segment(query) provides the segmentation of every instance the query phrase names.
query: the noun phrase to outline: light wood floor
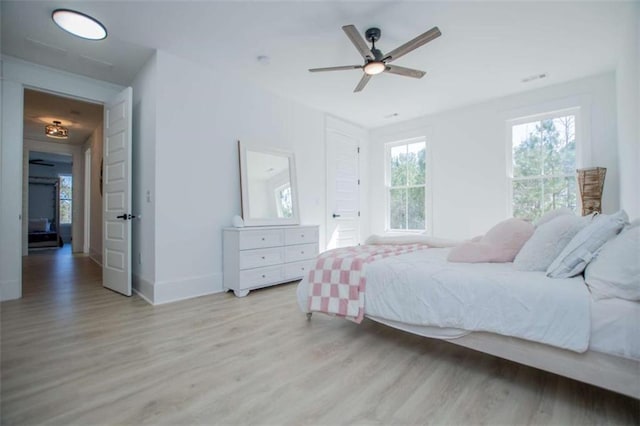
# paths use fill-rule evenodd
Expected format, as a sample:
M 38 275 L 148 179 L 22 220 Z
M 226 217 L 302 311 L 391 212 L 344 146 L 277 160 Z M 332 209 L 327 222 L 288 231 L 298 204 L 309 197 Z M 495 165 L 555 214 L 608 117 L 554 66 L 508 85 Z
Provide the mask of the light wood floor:
M 100 269 L 85 257 L 59 256 L 43 253 L 24 259 L 24 299 L 1 303 L 1 420 L 4 425 L 60 424 L 532 424 L 640 424 L 640 401 L 443 342 L 406 334 L 366 320 L 362 325 L 317 314 L 308 323 L 295 305 L 295 285 L 290 284 L 254 292 L 242 300 L 226 293 L 160 306 L 152 307 L 136 296 L 126 298 L 100 287 Z

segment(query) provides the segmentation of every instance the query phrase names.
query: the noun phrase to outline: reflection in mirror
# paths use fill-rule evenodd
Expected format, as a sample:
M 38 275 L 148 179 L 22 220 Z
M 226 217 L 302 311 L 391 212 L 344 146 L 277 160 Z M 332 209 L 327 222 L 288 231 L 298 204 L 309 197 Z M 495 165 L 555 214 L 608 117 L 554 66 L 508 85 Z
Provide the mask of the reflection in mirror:
M 295 169 L 293 153 L 278 150 L 252 146 L 243 143 L 239 145 L 240 151 L 242 198 L 242 213 L 245 226 L 298 224 L 297 194 L 295 180 Z
M 251 218 L 267 219 L 272 218 L 292 218 L 291 194 L 291 187 L 288 158 L 271 154 L 253 151 L 247 151 L 247 183 L 251 209 L 250 213 Z

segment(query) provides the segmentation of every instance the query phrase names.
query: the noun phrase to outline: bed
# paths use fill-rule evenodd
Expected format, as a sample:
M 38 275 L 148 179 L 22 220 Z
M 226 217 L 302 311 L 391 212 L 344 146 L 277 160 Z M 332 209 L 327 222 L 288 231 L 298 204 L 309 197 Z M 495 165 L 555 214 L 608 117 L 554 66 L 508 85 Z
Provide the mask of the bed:
M 594 299 L 582 275 L 562 279 L 548 278 L 544 272 L 515 270 L 512 263 L 452 263 L 447 260 L 451 248 L 424 248 L 382 257 L 366 265 L 366 297 L 362 305 L 364 317 L 401 330 L 431 338 L 445 339 L 449 342 L 558 374 L 640 399 L 640 303 L 618 298 Z M 323 310 L 311 308 L 312 272 L 296 287 L 299 308 L 306 313 Z
M 48 218 L 38 218 L 36 219 L 29 219 L 28 230 L 28 246 L 30 249 L 39 248 L 45 248 L 58 247 L 62 245 L 60 237 L 54 225 L 50 222 Z

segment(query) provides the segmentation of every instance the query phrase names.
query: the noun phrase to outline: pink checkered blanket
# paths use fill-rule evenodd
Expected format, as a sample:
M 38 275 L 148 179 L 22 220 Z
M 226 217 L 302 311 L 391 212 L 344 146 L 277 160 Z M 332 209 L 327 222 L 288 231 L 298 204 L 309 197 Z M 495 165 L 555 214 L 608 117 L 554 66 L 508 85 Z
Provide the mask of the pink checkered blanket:
M 364 310 L 366 283 L 366 264 L 387 257 L 406 253 L 428 248 L 426 244 L 408 244 L 406 245 L 363 245 L 336 249 L 321 253 L 318 257 L 314 268 L 309 273 L 309 310 L 342 316 L 357 323 L 361 322 L 364 316 Z

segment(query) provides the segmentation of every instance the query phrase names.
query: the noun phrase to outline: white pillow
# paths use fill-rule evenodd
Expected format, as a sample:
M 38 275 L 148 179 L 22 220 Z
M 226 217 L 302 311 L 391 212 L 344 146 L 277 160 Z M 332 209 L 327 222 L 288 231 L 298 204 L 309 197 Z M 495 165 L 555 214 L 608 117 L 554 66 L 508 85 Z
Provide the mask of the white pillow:
M 50 226 L 49 222 L 47 218 L 39 218 L 37 219 L 29 219 L 28 228 L 28 232 L 49 232 L 50 230 Z
M 563 214 L 537 227 L 533 235 L 525 244 L 514 259 L 514 269 L 524 271 L 546 271 L 547 269 L 578 232 L 588 224 L 588 220 L 582 217 L 571 214 Z
M 595 258 L 587 267 L 585 271 L 585 280 L 595 299 L 616 297 L 633 301 L 640 301 L 640 226 L 634 226 L 624 230 L 616 237 L 607 242 L 600 250 Z
M 572 277 L 581 273 L 594 256 L 598 249 L 610 239 L 617 235 L 628 221 L 628 218 L 623 209 L 613 215 L 605 215 L 603 214 L 595 216 L 587 226 L 580 230 L 552 263 L 547 270 L 546 275 L 553 278 L 565 278 Z
M 567 215 L 571 215 L 575 216 L 574 211 L 567 207 L 562 207 L 548 212 L 543 215 L 538 221 L 534 222 L 534 226 L 537 227 L 549 222 L 554 219 L 560 216 Z

